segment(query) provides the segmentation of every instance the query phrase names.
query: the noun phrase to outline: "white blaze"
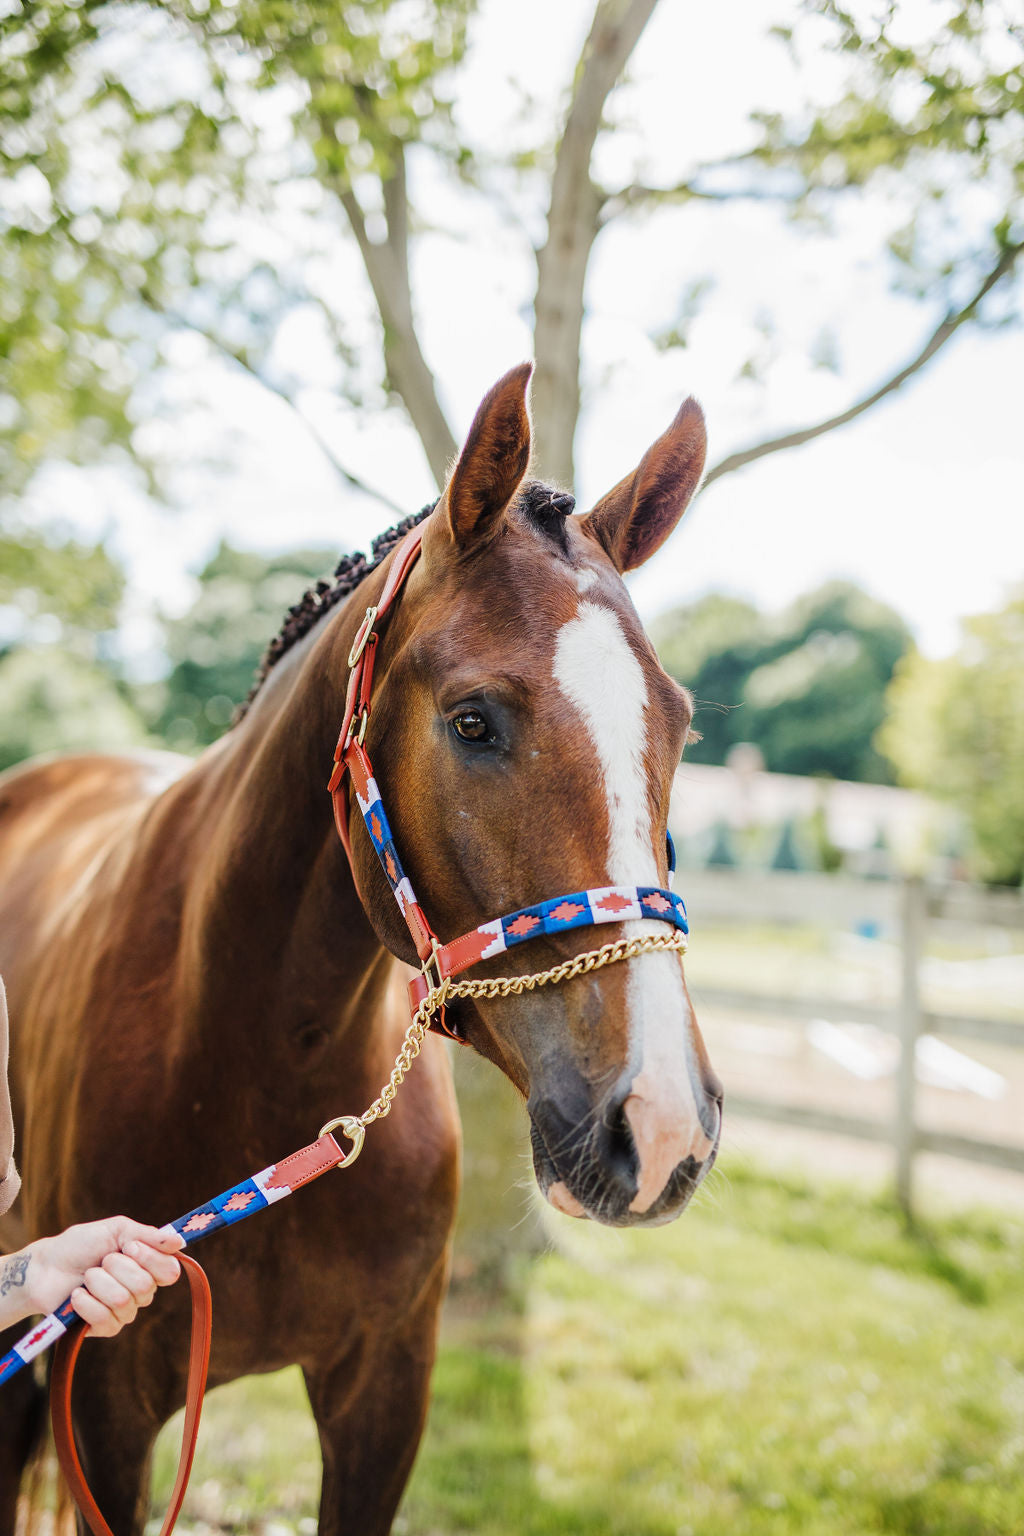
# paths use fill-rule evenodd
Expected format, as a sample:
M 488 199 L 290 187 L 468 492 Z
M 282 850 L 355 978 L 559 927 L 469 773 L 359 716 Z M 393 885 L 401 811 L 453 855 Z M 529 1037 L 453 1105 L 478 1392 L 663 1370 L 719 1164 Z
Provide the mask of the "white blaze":
M 609 828 L 607 884 L 659 886 L 660 878 L 654 852 L 645 765 L 647 691 L 642 669 L 613 611 L 585 600 L 558 634 L 553 669 L 556 683 L 584 719 L 598 756 L 607 796 Z M 654 1204 L 676 1166 L 691 1154 L 701 1163 L 713 1146 L 701 1126 L 689 1074 L 689 1017 L 679 964 L 675 955 L 653 952 L 629 962 L 627 996 L 631 1063 L 639 1063 L 625 1107 L 640 1159 L 638 1191 L 630 1209 L 642 1213 Z M 644 931 L 640 924 L 626 923 L 626 930 Z
M 609 885 L 658 884 L 658 878 L 651 843 L 646 777 L 643 762 L 647 694 L 643 673 L 612 610 L 586 600 L 580 603 L 576 617 L 563 626 L 558 636 L 553 670 L 557 684 L 583 717 L 598 754 L 608 798 L 610 836 L 607 877 Z

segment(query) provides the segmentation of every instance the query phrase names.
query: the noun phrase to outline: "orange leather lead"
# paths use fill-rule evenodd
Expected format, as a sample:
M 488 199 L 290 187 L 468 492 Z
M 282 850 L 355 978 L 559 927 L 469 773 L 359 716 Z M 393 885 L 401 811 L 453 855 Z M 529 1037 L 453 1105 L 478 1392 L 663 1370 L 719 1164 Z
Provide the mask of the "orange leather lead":
M 193 1461 L 209 1362 L 212 1325 L 212 1298 L 205 1272 L 194 1259 L 180 1253 L 178 1258 L 190 1286 L 192 1307 L 192 1325 L 183 1435 L 178 1468 L 169 1506 L 159 1536 L 170 1536 L 181 1510 Z M 88 1486 L 75 1446 L 71 1407 L 71 1389 L 78 1355 L 89 1329 L 77 1329 L 63 1337 L 56 1348 L 50 1387 L 51 1418 L 58 1462 L 73 1498 L 94 1536 L 114 1536 Z

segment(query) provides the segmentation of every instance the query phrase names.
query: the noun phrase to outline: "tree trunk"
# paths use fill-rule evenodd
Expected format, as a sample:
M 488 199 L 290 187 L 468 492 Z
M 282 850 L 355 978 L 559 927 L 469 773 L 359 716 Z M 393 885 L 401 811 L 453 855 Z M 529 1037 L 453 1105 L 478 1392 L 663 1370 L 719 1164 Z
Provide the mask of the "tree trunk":
M 573 446 L 580 405 L 579 366 L 586 269 L 596 232 L 600 201 L 588 177 L 572 188 L 557 208 L 553 197 L 547 242 L 537 254 L 538 279 L 535 302 L 535 345 L 536 368 L 532 391 L 534 423 L 534 472 L 540 477 L 570 489 L 574 481 Z
M 556 158 L 549 209 L 547 241 L 537 254 L 538 280 L 535 301 L 535 345 L 536 369 L 532 397 L 534 420 L 534 469 L 540 476 L 570 488 L 573 481 L 573 443 L 580 405 L 579 364 L 586 269 L 599 226 L 603 196 L 590 178 L 591 158 L 606 102 L 658 0 L 599 0 L 577 71 L 576 86 Z
M 350 187 L 340 190 L 340 199 L 352 226 L 374 294 L 383 330 L 384 359 L 389 386 L 401 397 L 420 439 L 439 490 L 444 488 L 448 469 L 457 452 L 457 445 L 438 400 L 434 379 L 420 348 L 414 324 L 408 265 L 407 197 L 404 155 L 400 145 L 393 146 L 394 169 L 382 183 L 388 239 L 380 244 L 369 239 L 362 207 Z

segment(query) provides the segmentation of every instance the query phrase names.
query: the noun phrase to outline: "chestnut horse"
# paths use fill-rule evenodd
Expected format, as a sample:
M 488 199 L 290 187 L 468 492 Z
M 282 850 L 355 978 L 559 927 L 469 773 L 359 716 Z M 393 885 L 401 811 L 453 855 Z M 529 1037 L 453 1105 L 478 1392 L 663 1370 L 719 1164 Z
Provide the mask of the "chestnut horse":
M 368 836 L 353 816 L 354 883 L 324 792 L 345 697 L 346 655 L 388 572 L 385 560 L 275 659 L 244 718 L 195 763 L 156 754 L 59 758 L 10 772 L 0 783 L 0 959 L 12 1010 L 12 1081 L 24 1191 L 0 1235 L 0 1252 L 46 1232 L 122 1210 L 160 1223 L 309 1141 L 326 1119 L 363 1110 L 386 1080 L 408 1022 L 403 965 L 417 958 Z M 700 409 L 689 400 L 637 467 L 585 516 L 568 516 L 569 498 L 524 492 L 530 448 L 526 365 L 508 373 L 483 400 L 444 494 L 425 524 L 421 555 L 381 634 L 367 743 L 404 867 L 432 924 L 445 939 L 505 912 L 567 892 L 620 884 L 665 886 L 668 798 L 691 716 L 690 698 L 661 670 L 620 579 L 662 545 L 700 481 L 706 440 Z M 210 1384 L 299 1363 L 323 1446 L 321 1533 L 389 1531 L 423 1427 L 457 1195 L 459 1132 L 446 1044 L 431 1035 L 387 1118 L 371 1127 L 361 1160 L 204 1247 L 216 1312 Z M 715 1157 L 722 1093 L 706 1059 L 676 953 L 653 952 L 530 994 L 450 1005 L 460 1033 L 527 1098 L 539 1188 L 559 1210 L 617 1225 L 663 1223 L 679 1213 Z M 158 1429 L 183 1402 L 184 1287 L 178 1287 L 112 1344 L 85 1349 L 74 1407 L 83 1462 L 101 1507 L 116 1531 L 138 1533 L 147 1514 L 148 1463 Z M 41 1389 L 26 1370 L 4 1389 L 0 1443 L 0 1532 L 12 1532 L 17 1485 L 32 1442 Z M 538 939 L 479 967 L 476 975 L 536 971 L 591 947 L 573 932 Z

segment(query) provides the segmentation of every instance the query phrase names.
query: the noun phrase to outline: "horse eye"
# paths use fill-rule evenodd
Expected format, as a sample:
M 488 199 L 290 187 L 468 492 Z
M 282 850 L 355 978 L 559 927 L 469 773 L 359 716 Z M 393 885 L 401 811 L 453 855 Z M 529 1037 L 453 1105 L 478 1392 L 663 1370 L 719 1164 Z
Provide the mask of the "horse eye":
M 463 740 L 469 742 L 480 742 L 489 739 L 491 734 L 490 726 L 484 716 L 477 709 L 468 709 L 463 711 L 453 719 L 452 724 L 457 735 Z

